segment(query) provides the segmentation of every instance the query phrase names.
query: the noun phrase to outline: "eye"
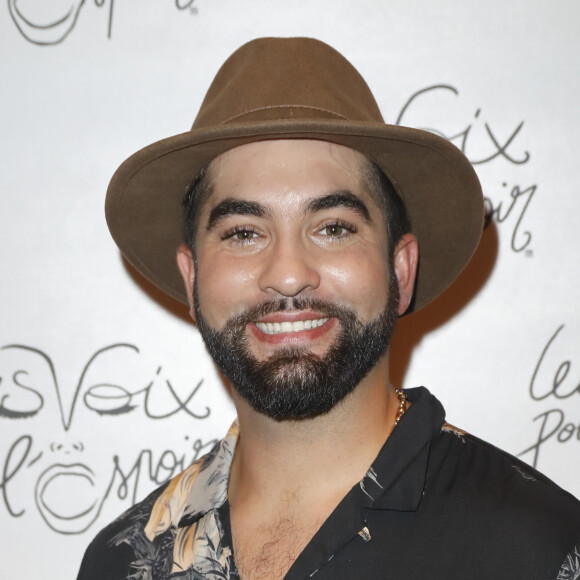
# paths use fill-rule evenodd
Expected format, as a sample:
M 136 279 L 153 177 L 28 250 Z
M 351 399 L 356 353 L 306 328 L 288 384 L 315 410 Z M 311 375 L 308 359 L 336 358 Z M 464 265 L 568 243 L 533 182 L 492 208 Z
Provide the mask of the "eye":
M 233 238 L 240 241 L 244 241 L 252 239 L 253 237 L 257 237 L 257 234 L 255 232 L 248 230 L 241 230 L 235 232 L 232 237 Z
M 354 225 L 341 221 L 335 221 L 325 225 L 320 228 L 319 233 L 323 236 L 330 238 L 343 238 L 353 233 L 356 233 L 357 229 Z
M 325 235 L 333 237 L 337 237 L 344 234 L 346 232 L 346 228 L 340 225 L 336 224 L 331 224 L 333 225 L 329 225 L 325 226 L 324 231 L 323 229 Z
M 245 226 L 237 226 L 225 232 L 221 235 L 221 239 L 236 244 L 244 244 L 251 243 L 254 239 L 259 237 L 259 235 L 253 228 Z

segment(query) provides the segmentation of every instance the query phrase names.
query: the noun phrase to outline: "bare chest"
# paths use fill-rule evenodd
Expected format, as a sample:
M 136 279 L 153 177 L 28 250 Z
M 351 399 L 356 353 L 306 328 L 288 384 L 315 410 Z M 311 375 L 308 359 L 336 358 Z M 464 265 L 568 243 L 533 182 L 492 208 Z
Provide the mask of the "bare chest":
M 293 517 L 281 517 L 272 523 L 253 526 L 243 527 L 244 532 L 234 536 L 234 548 L 236 564 L 242 580 L 277 580 L 283 578 L 286 573 L 314 535 L 318 530 L 324 518 L 302 518 L 298 520 Z

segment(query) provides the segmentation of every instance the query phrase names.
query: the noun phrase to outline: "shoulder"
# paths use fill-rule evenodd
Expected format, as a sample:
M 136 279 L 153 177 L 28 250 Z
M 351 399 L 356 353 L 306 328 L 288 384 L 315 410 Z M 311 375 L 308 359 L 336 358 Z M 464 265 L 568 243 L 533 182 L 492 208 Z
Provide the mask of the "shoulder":
M 445 424 L 432 443 L 425 489 L 426 497 L 432 495 L 434 502 L 440 504 L 450 519 L 461 525 L 462 531 L 467 536 L 485 537 L 487 546 L 495 552 L 505 550 L 514 557 L 525 554 L 527 559 L 536 560 L 539 567 L 549 562 L 557 568 L 580 540 L 580 502 L 544 475 L 510 454 L 480 439 L 452 426 Z
M 119 580 L 129 578 L 130 568 L 136 558 L 139 545 L 145 545 L 144 529 L 156 501 L 169 484 L 166 483 L 154 491 L 142 501 L 134 505 L 98 533 L 88 547 L 82 561 L 77 580 Z
M 227 495 L 227 480 L 238 431 L 237 423 L 233 424 L 224 440 L 216 442 L 212 449 L 171 480 L 154 491 L 142 501 L 136 504 L 97 534 L 85 552 L 77 580 L 112 580 L 150 578 L 150 571 L 154 570 L 157 577 L 165 577 L 170 573 L 173 562 L 173 551 L 177 525 L 183 516 L 196 518 L 217 506 Z
M 483 503 L 487 509 L 490 504 L 512 512 L 520 510 L 531 517 L 535 514 L 550 519 L 550 513 L 558 514 L 560 524 L 569 521 L 576 527 L 580 524 L 580 502 L 573 496 L 564 490 L 543 474 L 517 458 L 493 445 L 445 423 L 433 443 L 433 457 L 432 466 L 436 471 L 438 476 L 455 483 L 454 487 L 463 488 L 472 494 L 474 503 Z

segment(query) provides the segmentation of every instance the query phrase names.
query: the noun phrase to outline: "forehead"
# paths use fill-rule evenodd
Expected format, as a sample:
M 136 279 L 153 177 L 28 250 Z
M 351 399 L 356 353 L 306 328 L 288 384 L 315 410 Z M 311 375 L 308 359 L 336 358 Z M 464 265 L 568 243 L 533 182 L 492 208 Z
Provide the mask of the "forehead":
M 281 140 L 263 141 L 244 145 L 226 152 L 213 161 L 209 169 L 209 177 L 212 187 L 208 206 L 229 195 L 256 198 L 278 195 L 278 199 L 290 204 L 297 196 L 309 195 L 336 190 L 348 190 L 360 195 L 366 194 L 362 178 L 363 172 L 368 164 L 367 159 L 360 153 L 343 146 L 323 141 L 303 139 L 299 140 Z

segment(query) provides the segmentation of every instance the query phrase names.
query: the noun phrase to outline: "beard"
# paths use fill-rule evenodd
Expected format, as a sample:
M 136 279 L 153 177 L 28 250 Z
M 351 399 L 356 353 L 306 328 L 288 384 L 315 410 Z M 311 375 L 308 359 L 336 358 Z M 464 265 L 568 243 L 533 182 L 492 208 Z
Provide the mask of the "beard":
M 222 329 L 217 330 L 210 326 L 204 318 L 199 307 L 196 276 L 194 290 L 197 325 L 209 354 L 240 396 L 246 400 L 254 410 L 278 421 L 312 418 L 327 413 L 353 390 L 388 350 L 398 314 L 398 287 L 395 279 L 384 310 L 377 318 L 365 324 L 352 309 L 321 300 L 296 298 L 271 300 L 250 308 L 228 320 Z M 285 347 L 261 362 L 250 351 L 246 329 L 248 324 L 275 312 L 307 310 L 315 311 L 320 317 L 337 318 L 340 332 L 325 354 L 319 356 L 302 347 Z

